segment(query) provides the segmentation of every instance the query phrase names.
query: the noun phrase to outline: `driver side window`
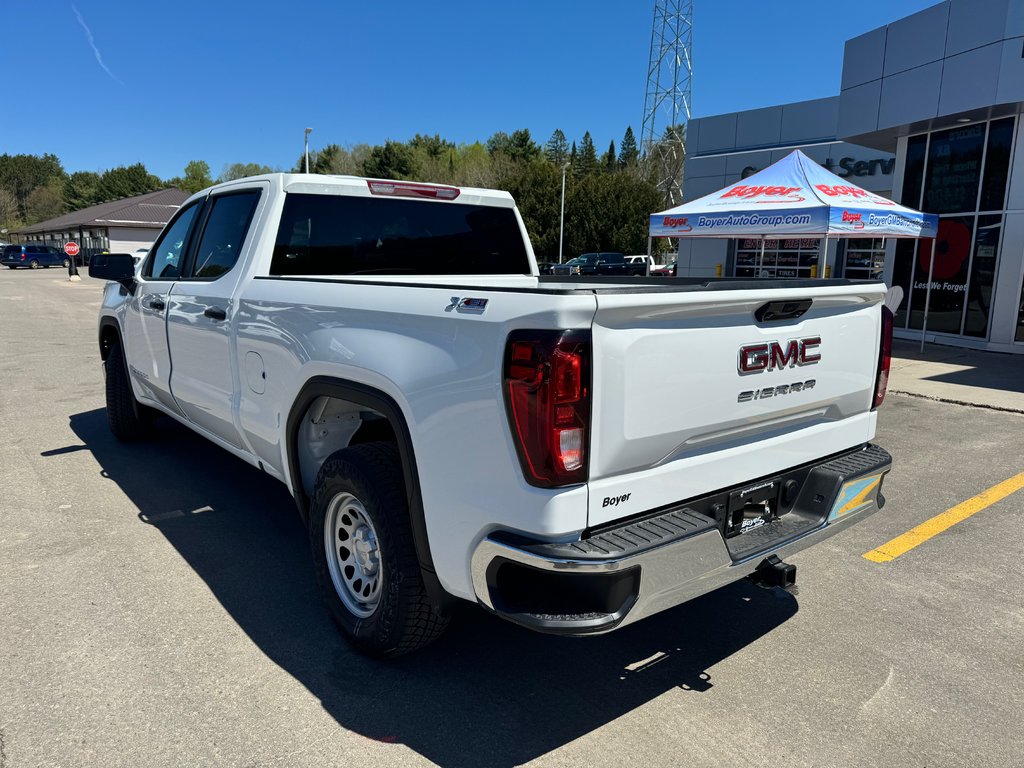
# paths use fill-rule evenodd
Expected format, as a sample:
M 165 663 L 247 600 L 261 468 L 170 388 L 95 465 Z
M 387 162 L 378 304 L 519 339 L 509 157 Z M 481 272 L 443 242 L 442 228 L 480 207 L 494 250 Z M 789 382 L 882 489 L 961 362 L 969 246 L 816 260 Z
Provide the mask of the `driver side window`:
M 192 227 L 202 203 L 201 199 L 182 212 L 154 245 L 150 253 L 142 276 L 153 279 L 175 279 L 179 277 L 185 250 Z

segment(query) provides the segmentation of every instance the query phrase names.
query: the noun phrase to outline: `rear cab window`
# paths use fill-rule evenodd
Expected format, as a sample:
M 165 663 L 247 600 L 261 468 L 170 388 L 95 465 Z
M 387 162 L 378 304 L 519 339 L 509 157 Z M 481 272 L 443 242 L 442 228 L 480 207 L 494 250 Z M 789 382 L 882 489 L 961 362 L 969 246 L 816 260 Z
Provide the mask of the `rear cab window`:
M 334 276 L 377 275 L 529 275 L 531 270 L 522 232 L 512 208 L 460 203 L 339 195 L 287 193 L 269 273 L 274 276 L 303 275 Z

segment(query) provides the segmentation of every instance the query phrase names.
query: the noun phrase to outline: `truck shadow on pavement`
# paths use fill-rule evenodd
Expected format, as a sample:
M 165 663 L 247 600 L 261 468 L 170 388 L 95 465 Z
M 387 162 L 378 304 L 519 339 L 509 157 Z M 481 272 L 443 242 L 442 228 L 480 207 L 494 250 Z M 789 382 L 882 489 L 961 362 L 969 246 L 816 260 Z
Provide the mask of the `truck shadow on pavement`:
M 374 662 L 355 654 L 336 631 L 321 604 L 310 561 L 307 535 L 285 486 L 167 419 L 158 420 L 155 440 L 128 446 L 116 442 L 109 432 L 103 409 L 71 415 L 70 426 L 109 477 L 140 510 L 139 519 L 158 528 L 263 653 L 307 688 L 342 727 L 374 740 L 403 744 L 440 766 L 513 766 L 532 760 L 587 734 L 671 690 L 681 689 L 695 696 L 715 685 L 708 669 L 775 629 L 799 610 L 792 595 L 741 582 L 607 636 L 587 638 L 562 638 L 533 634 L 467 605 L 440 641 L 414 655 L 389 662 Z

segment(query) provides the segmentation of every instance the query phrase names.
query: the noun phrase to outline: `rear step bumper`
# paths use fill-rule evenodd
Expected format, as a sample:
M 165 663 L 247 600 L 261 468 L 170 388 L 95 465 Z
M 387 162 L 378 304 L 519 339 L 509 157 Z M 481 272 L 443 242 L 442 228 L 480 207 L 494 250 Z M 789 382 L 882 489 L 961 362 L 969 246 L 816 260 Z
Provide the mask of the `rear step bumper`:
M 610 529 L 604 528 L 576 541 L 560 543 L 543 542 L 499 531 L 483 539 L 472 556 L 472 576 L 477 599 L 487 609 L 515 623 L 538 631 L 569 635 L 595 634 L 609 631 L 684 602 L 751 575 L 768 556 L 787 557 L 862 520 L 885 504 L 880 492 L 883 479 L 891 467 L 891 457 L 885 450 L 870 444 L 828 460 L 679 505 Z M 761 501 L 767 482 L 776 482 L 778 518 L 726 538 L 726 530 L 733 532 L 729 512 L 736 498 Z M 786 491 L 793 495 L 786 507 Z

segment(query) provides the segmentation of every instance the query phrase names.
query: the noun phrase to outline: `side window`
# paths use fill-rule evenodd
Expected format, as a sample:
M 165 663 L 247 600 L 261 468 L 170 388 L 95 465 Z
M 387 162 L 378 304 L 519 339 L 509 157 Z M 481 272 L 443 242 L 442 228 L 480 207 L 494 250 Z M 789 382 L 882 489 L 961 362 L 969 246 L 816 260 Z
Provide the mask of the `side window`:
M 193 223 L 200 208 L 200 200 L 183 210 L 152 248 L 143 272 L 143 276 L 158 279 L 174 279 L 179 276 L 182 258 Z
M 203 279 L 214 279 L 229 271 L 237 260 L 261 193 L 257 189 L 241 193 L 227 194 L 211 198 L 209 211 L 195 255 L 194 264 L 190 276 Z

